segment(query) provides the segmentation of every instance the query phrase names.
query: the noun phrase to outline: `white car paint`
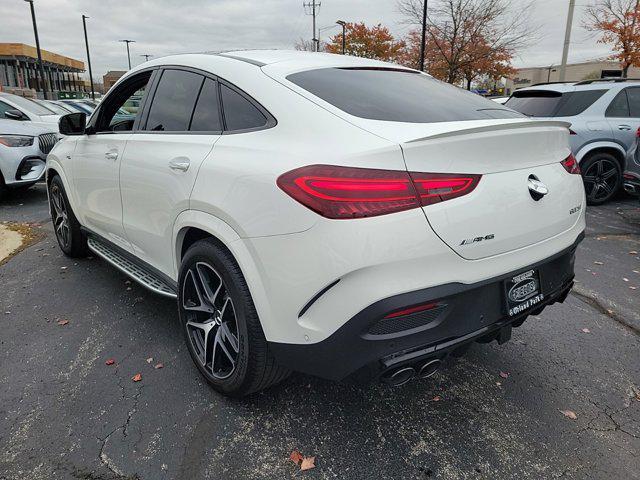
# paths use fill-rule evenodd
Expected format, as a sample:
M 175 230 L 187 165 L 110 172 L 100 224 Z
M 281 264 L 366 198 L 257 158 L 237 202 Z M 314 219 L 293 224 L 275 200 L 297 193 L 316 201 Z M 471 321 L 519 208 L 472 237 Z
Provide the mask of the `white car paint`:
M 61 116 L 50 110 L 45 106 L 29 99 L 25 99 L 5 92 L 0 92 L 0 102 L 22 112 L 28 119 L 28 121 L 38 126 L 43 127 L 53 128 L 58 132 L 58 122 Z M 50 113 L 45 113 L 44 110 L 49 110 Z
M 219 239 L 233 253 L 246 279 L 268 341 L 307 345 L 326 339 L 354 315 L 375 302 L 391 296 L 452 282 L 470 284 L 510 272 L 547 258 L 571 246 L 585 227 L 585 204 L 581 177 L 568 174 L 559 163 L 569 155 L 567 124 L 510 119 L 414 124 L 363 119 L 346 113 L 286 80 L 288 74 L 312 69 L 345 66 L 390 67 L 386 63 L 344 56 L 303 52 L 252 51 L 229 54 L 264 63 L 263 67 L 225 56 L 198 54 L 158 58 L 130 71 L 116 85 L 145 67 L 179 65 L 211 72 L 239 87 L 257 100 L 277 119 L 277 126 L 265 130 L 220 136 L 123 133 L 83 136 L 61 140 L 49 157 L 49 166 L 60 173 L 72 207 L 81 224 L 108 239 L 177 281 L 183 235 L 190 226 L 202 229 Z M 382 216 L 349 220 L 328 220 L 298 203 L 276 186 L 276 179 L 285 172 L 314 163 L 403 171 L 472 173 L 484 174 L 477 189 L 468 195 L 437 204 Z M 526 188 L 527 176 L 534 173 L 548 184 L 552 201 L 533 204 Z M 299 317 L 299 312 L 309 299 L 337 278 L 341 280 Z M 459 247 L 461 239 L 493 233 L 496 241 Z M 187 157 L 191 164 L 186 172 L 171 170 L 169 161 Z M 570 217 L 569 209 L 579 206 L 579 213 Z

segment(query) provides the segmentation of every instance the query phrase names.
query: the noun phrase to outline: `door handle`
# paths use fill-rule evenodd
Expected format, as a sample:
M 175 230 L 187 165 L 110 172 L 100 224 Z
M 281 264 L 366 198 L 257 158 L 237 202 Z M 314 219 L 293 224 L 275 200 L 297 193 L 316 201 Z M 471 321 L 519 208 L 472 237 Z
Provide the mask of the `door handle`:
M 190 165 L 190 160 L 183 157 L 180 158 L 174 159 L 169 162 L 169 166 L 172 170 L 187 171 Z
M 631 130 L 631 126 L 627 125 L 618 125 L 618 129 L 620 130 L 627 131 Z
M 117 160 L 118 156 L 118 152 L 113 150 L 105 153 L 105 158 L 109 160 L 113 160 L 113 161 Z

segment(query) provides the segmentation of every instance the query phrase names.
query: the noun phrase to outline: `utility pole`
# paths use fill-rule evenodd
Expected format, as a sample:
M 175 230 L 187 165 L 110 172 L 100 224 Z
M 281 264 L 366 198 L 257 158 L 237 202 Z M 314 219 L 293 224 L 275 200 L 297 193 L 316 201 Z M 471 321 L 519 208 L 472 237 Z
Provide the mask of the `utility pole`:
M 47 96 L 46 93 L 47 91 L 41 51 L 40 46 L 35 13 L 33 2 L 33 0 L 24 0 L 30 4 L 30 8 L 32 19 L 37 52 L 38 60 L 38 64 L 40 76 L 40 83 L 41 89 L 43 93 L 43 96 L 46 100 Z
M 426 40 L 427 16 L 427 12 L 428 0 L 423 0 L 423 5 L 422 28 L 421 35 L 420 58 L 420 63 L 419 67 L 420 71 L 424 71 L 425 46 Z
M 95 99 L 95 92 L 92 74 L 91 60 L 90 57 L 89 46 L 86 25 L 86 19 L 90 17 L 82 15 L 83 24 L 85 40 L 88 64 L 90 80 L 91 94 L 92 99 Z
M 128 63 L 129 71 L 131 68 L 131 64 L 130 55 L 129 44 L 131 43 L 135 43 L 135 41 L 133 40 L 123 39 L 125 40 L 119 40 L 119 42 L 123 42 L 126 43 L 127 53 L 128 59 Z
M 140 56 L 145 58 L 145 62 L 149 60 L 149 58 L 153 56 L 152 54 L 141 54 Z
M 575 0 L 569 0 L 569 7 L 566 26 L 564 44 L 561 66 L 560 65 L 559 81 L 561 82 L 565 81 L 566 67 L 570 42 L 571 33 L 575 4 Z
M 303 3 L 303 7 L 309 7 L 311 13 L 309 13 L 313 18 L 313 35 L 312 42 L 314 46 L 314 50 L 315 52 L 319 51 L 319 41 L 316 35 L 316 17 L 322 2 L 316 2 L 316 0 L 312 0 L 307 3 Z
M 346 22 L 342 20 L 337 20 L 336 23 L 342 27 L 342 55 L 345 55 L 346 47 Z

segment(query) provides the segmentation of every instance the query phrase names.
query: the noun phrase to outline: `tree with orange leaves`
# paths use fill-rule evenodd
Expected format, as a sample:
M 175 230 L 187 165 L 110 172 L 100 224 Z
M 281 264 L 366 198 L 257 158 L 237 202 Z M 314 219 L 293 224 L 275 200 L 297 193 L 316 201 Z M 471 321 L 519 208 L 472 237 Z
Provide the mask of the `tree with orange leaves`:
M 614 53 L 611 58 L 619 61 L 623 69 L 623 76 L 627 77 L 629 66 L 640 66 L 640 0 L 600 0 L 594 5 L 587 8 L 586 12 L 587 16 L 584 25 L 588 30 L 600 33 L 599 43 L 612 44 Z
M 345 27 L 346 34 L 345 53 L 349 55 L 385 61 L 395 61 L 402 52 L 405 46 L 404 42 L 396 40 L 386 27 L 384 27 L 380 24 L 372 27 L 368 27 L 362 22 L 358 23 L 347 23 Z M 326 51 L 332 53 L 342 53 L 342 33 L 332 36 L 326 47 Z

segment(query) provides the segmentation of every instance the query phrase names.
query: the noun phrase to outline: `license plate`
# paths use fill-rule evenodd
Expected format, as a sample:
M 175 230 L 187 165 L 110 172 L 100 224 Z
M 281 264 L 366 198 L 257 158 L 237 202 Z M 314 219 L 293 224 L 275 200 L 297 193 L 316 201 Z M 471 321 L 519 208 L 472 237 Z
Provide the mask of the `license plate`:
M 532 308 L 543 300 L 544 296 L 541 290 L 539 273 L 537 269 L 532 269 L 519 274 L 504 281 L 504 286 L 506 298 L 506 304 L 508 315 L 511 316 L 517 315 Z

